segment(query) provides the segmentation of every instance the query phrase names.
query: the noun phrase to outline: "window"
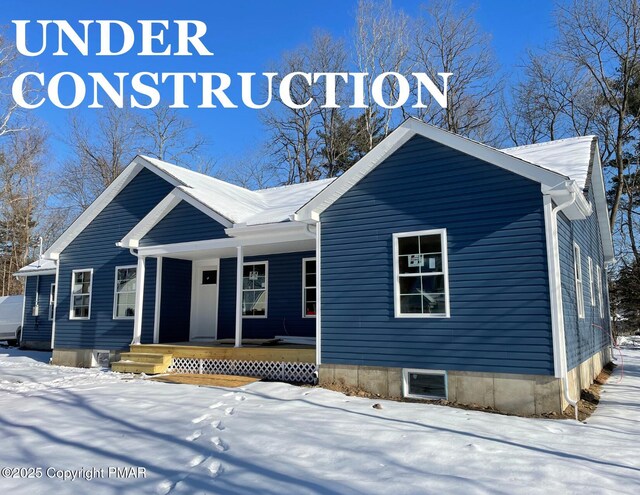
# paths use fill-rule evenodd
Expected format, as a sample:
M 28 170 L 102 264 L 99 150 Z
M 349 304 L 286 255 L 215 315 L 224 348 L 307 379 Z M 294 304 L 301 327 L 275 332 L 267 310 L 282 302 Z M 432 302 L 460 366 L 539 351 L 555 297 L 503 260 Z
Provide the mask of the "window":
M 449 317 L 449 303 L 446 229 L 433 230 L 409 233 L 393 234 L 395 292 L 395 317 Z
M 447 382 L 447 376 L 445 371 L 418 370 L 416 369 L 403 369 L 403 393 L 405 397 L 435 399 L 446 399 L 448 395 Z
M 133 319 L 135 312 L 136 278 L 137 266 L 128 266 L 116 267 L 116 272 L 114 294 L 114 298 L 113 319 Z
M 53 321 L 54 317 L 55 297 L 55 283 L 52 283 L 50 287 L 49 302 L 48 315 L 48 319 Z
M 600 318 L 604 318 L 603 297 L 602 280 L 602 276 L 600 267 L 598 264 L 596 267 L 597 286 L 598 292 L 598 300 L 599 314 Z
M 71 305 L 70 314 L 70 319 L 90 319 L 92 279 L 93 269 L 88 269 L 86 270 L 73 270 L 72 275 Z
M 592 262 L 592 258 L 588 257 L 589 279 L 590 300 L 592 308 L 594 305 L 595 307 L 595 295 L 594 284 L 595 282 L 593 274 Z
M 303 294 L 303 317 L 310 317 L 312 318 L 316 316 L 317 287 L 316 284 L 316 258 L 306 258 L 302 260 L 303 266 L 302 282 Z
M 259 263 L 245 263 L 243 269 L 243 278 L 242 313 L 244 317 L 267 317 L 267 262 L 261 262 Z
M 582 278 L 581 253 L 578 245 L 574 243 L 574 272 L 575 276 L 576 298 L 578 317 L 580 318 L 584 318 L 584 298 Z

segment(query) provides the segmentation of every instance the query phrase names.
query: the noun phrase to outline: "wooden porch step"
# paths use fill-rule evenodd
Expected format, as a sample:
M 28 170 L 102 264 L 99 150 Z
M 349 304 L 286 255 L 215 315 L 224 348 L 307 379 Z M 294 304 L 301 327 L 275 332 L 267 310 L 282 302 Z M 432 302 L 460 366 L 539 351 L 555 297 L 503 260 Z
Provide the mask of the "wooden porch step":
M 172 357 L 171 354 L 158 353 L 136 352 L 124 352 L 120 354 L 120 361 L 133 361 L 143 363 L 163 364 L 168 366 L 171 362 Z
M 172 355 L 169 353 L 159 353 L 132 351 L 134 352 L 124 352 L 120 354 L 120 361 L 113 363 L 111 367 L 112 371 L 126 373 L 144 373 L 149 375 L 166 373 L 170 366 L 172 361 Z

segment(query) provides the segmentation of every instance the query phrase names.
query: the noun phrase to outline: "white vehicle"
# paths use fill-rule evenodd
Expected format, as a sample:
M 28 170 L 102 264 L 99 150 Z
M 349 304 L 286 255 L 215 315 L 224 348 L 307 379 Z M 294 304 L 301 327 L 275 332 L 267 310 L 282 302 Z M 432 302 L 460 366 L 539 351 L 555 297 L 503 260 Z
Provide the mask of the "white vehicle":
M 15 345 L 21 341 L 23 303 L 24 305 L 24 296 L 4 296 L 0 297 L 0 341 L 6 340 L 11 345 Z

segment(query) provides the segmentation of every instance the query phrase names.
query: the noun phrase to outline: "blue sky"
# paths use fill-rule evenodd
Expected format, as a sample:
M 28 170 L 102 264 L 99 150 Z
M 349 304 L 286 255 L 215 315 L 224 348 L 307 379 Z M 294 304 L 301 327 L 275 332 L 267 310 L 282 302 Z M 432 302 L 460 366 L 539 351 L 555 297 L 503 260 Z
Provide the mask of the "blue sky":
M 63 19 L 72 22 L 81 19 L 115 19 L 127 22 L 134 26 L 137 19 L 196 19 L 204 21 L 209 26 L 204 42 L 215 55 L 211 57 L 140 57 L 130 54 L 114 57 L 79 56 L 55 57 L 48 54 L 23 60 L 48 75 L 65 70 L 83 74 L 92 70 L 107 73 L 144 71 L 159 72 L 212 71 L 233 74 L 237 72 L 263 72 L 284 52 L 309 41 L 314 30 L 326 30 L 337 36 L 348 37 L 353 27 L 357 0 L 281 1 L 250 0 L 222 1 L 187 0 L 175 1 L 127 1 L 117 0 L 93 2 L 75 0 L 60 2 L 40 0 L 2 0 L 4 25 L 10 25 L 11 20 Z M 484 30 L 492 34 L 495 51 L 503 70 L 508 74 L 519 64 L 526 48 L 541 45 L 551 37 L 553 29 L 553 2 L 541 0 L 485 0 L 477 2 L 460 0 L 462 6 L 477 5 L 476 18 Z M 185 109 L 184 114 L 212 144 L 211 153 L 221 162 L 257 146 L 264 132 L 258 111 L 242 108 L 235 109 Z M 65 125 L 69 113 L 48 103 L 33 112 L 40 119 L 48 123 L 53 135 L 53 151 L 61 160 L 67 150 L 57 134 Z M 422 0 L 396 0 L 394 4 L 410 15 L 416 15 Z M 16 36 L 11 24 L 10 37 Z M 92 110 L 84 109 L 88 118 Z

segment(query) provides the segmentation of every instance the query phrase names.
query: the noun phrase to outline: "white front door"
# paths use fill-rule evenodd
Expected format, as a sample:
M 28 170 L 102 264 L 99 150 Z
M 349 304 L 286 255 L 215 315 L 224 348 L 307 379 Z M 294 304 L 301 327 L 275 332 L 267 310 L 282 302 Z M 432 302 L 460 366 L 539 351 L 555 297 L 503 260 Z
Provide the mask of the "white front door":
M 219 265 L 218 260 L 209 261 L 193 261 L 190 330 L 190 341 L 210 341 L 216 339 L 217 331 L 218 276 L 218 269 Z

